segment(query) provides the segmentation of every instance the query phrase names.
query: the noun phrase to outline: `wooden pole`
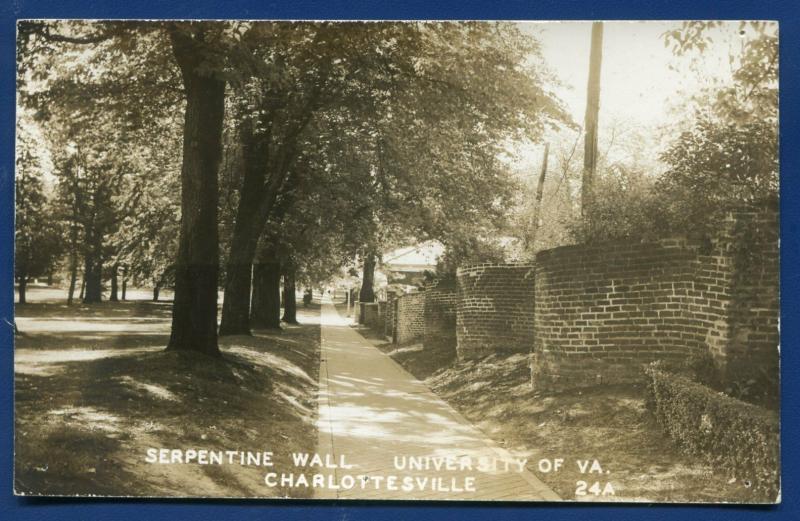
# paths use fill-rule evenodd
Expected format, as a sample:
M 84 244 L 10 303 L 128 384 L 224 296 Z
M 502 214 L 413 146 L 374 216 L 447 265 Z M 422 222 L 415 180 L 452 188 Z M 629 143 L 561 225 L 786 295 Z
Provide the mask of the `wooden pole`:
M 538 182 L 535 201 L 530 246 L 531 251 L 534 251 L 536 246 L 536 239 L 539 227 L 540 211 L 542 202 L 543 192 L 548 163 L 549 147 L 549 143 L 546 143 L 544 149 L 542 166 Z
M 584 165 L 582 181 L 581 202 L 581 210 L 584 221 L 591 219 L 591 209 L 593 202 L 593 186 L 596 169 L 597 157 L 598 127 L 598 121 L 600 90 L 600 79 L 602 56 L 603 28 L 602 22 L 594 22 L 592 25 L 590 58 L 584 131 L 585 140 L 584 145 Z

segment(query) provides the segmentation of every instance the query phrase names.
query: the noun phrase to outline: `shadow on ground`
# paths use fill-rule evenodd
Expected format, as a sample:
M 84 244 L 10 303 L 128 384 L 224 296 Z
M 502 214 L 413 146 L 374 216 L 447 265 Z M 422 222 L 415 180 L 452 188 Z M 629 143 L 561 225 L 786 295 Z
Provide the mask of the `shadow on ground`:
M 257 331 L 252 335 L 221 338 L 222 358 L 193 357 L 163 350 L 168 340 L 170 304 L 142 302 L 69 307 L 47 302 L 18 306 L 18 320 L 23 332 L 16 340 L 15 357 L 16 426 L 15 491 L 28 495 L 202 496 L 287 496 L 290 490 L 266 488 L 263 483 L 264 467 L 235 465 L 153 464 L 144 462 L 147 448 L 272 451 L 276 468 L 288 467 L 291 451 L 313 451 L 317 443 L 315 430 L 319 336 L 318 309 L 299 310 L 300 326 L 286 326 L 282 331 Z M 291 490 L 292 495 L 305 495 L 302 490 Z

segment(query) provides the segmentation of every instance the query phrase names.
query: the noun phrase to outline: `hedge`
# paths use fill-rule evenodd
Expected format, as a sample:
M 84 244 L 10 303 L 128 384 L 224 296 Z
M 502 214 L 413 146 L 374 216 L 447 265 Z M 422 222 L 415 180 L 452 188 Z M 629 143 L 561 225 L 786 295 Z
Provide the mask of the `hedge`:
M 755 501 L 776 502 L 780 490 L 779 427 L 777 415 L 759 407 L 732 398 L 679 375 L 666 371 L 655 364 L 646 368 L 648 394 L 647 405 L 666 432 L 682 450 L 691 455 L 701 457 L 714 466 L 725 471 L 753 489 Z

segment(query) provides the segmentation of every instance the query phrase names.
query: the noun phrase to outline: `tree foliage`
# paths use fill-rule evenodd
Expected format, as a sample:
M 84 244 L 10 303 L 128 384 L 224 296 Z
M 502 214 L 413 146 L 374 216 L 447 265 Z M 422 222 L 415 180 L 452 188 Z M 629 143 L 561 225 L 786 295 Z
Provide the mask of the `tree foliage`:
M 62 247 L 59 223 L 53 221 L 53 202 L 47 192 L 41 158 L 41 143 L 28 127 L 18 126 L 16 150 L 16 168 L 17 174 L 15 188 L 15 274 L 20 284 L 20 302 L 25 302 L 25 285 L 29 277 L 36 277 L 51 273 Z

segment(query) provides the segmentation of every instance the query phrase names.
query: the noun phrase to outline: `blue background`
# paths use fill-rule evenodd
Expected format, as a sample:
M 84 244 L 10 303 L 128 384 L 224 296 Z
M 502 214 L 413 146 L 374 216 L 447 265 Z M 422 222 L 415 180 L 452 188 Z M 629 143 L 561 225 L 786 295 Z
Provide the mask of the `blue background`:
M 464 520 L 492 518 L 498 520 L 545 518 L 549 520 L 572 519 L 616 520 L 622 518 L 736 520 L 759 516 L 771 519 L 800 519 L 797 457 L 798 395 L 797 316 L 800 269 L 797 264 L 800 242 L 797 233 L 800 191 L 796 174 L 800 169 L 798 158 L 798 77 L 800 4 L 796 1 L 651 0 L 643 2 L 613 0 L 509 1 L 501 5 L 479 0 L 398 1 L 326 1 L 299 0 L 292 2 L 200 0 L 163 3 L 153 0 L 104 2 L 99 0 L 6 0 L 0 8 L 0 229 L 0 519 L 99 519 L 122 520 L 165 519 L 223 520 L 268 518 L 361 520 L 374 519 Z M 352 503 L 277 501 L 82 500 L 16 498 L 12 495 L 13 371 L 13 279 L 12 275 L 15 76 L 15 20 L 19 18 L 153 18 L 426 19 L 776 19 L 780 21 L 781 158 L 782 294 L 782 421 L 783 503 L 776 507 L 663 505 L 481 504 L 395 503 L 386 502 Z

